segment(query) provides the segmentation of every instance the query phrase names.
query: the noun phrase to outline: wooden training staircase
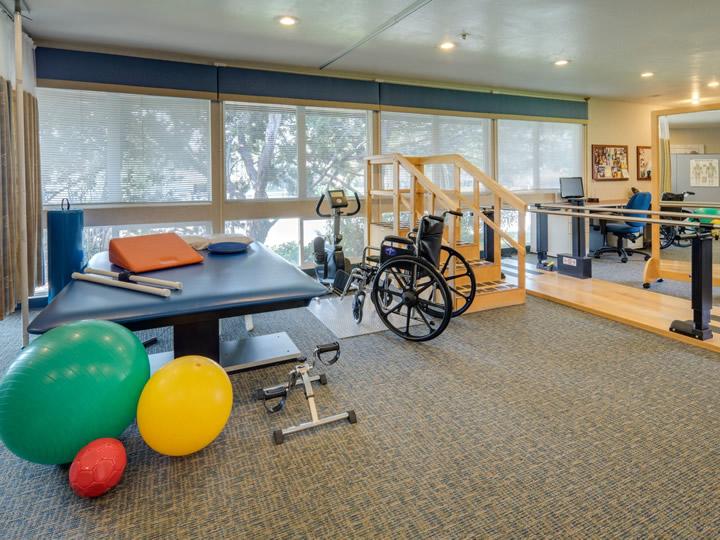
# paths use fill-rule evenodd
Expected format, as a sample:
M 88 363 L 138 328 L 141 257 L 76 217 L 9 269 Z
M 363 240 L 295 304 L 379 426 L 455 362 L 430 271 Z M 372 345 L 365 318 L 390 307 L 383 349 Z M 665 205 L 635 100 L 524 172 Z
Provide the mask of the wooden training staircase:
M 367 245 L 378 246 L 384 237 L 390 234 L 406 236 L 424 213 L 440 215 L 444 210 L 463 211 L 466 231 L 463 235 L 461 217 L 447 216 L 444 243 L 461 253 L 472 267 L 476 280 L 476 297 L 468 312 L 521 304 L 525 303 L 525 219 L 526 203 L 458 154 L 412 157 L 399 154 L 386 154 L 366 158 L 367 166 L 366 201 Z M 512 283 L 505 281 L 501 266 L 501 251 L 503 241 L 518 252 L 517 281 Z M 517 239 L 501 226 L 503 212 L 519 212 Z

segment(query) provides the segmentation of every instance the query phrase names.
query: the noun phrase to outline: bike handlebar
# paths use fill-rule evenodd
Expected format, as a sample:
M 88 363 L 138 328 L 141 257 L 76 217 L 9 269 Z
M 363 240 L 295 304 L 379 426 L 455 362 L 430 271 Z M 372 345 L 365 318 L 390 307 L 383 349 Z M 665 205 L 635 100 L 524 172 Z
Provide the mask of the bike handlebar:
M 342 215 L 349 217 L 353 216 L 359 213 L 361 205 L 358 193 L 354 190 L 347 188 L 353 193 L 355 200 L 356 205 L 356 209 L 352 212 L 347 213 L 341 212 Z M 315 212 L 319 217 L 328 218 L 332 217 L 332 213 L 326 214 L 322 213 L 320 209 L 323 202 L 324 202 L 326 193 L 324 191 L 321 196 L 316 205 Z
M 331 214 L 323 214 L 320 210 L 322 204 L 325 199 L 325 192 L 323 192 L 316 206 L 315 210 L 317 215 L 320 217 L 328 218 L 331 217 Z
M 352 212 L 345 214 L 347 216 L 353 216 L 360 212 L 361 206 L 361 205 L 358 193 L 354 190 L 350 190 L 353 192 L 355 200 L 356 205 L 356 209 Z

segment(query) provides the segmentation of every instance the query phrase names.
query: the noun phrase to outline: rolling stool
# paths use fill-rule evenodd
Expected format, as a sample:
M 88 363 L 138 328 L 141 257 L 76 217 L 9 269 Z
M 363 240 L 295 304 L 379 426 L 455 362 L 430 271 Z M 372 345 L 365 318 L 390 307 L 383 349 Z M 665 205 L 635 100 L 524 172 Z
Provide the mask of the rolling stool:
M 306 399 L 311 412 L 311 420 L 294 426 L 273 431 L 273 439 L 276 444 L 283 444 L 285 435 L 290 434 L 346 419 L 352 424 L 357 422 L 355 411 L 351 410 L 319 419 L 312 384 L 317 381 L 323 385 L 327 384 L 327 378 L 325 374 L 309 375 L 317 360 L 325 366 L 330 366 L 338 361 L 340 354 L 340 347 L 338 342 L 320 345 L 315 348 L 312 359 L 302 359 L 303 363 L 295 366 L 290 372 L 288 382 L 274 386 L 256 390 L 253 397 L 257 400 L 262 400 L 266 409 L 269 413 L 276 413 L 282 410 L 286 403 L 290 390 L 296 386 L 303 385 Z M 331 359 L 323 361 L 322 354 L 335 353 Z M 270 405 L 266 402 L 273 399 L 279 399 L 277 403 Z

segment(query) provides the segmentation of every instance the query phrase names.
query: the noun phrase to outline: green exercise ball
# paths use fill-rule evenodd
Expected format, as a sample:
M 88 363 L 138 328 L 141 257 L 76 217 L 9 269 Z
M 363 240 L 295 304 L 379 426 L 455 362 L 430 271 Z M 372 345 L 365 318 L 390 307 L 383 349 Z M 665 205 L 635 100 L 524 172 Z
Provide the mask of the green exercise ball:
M 720 209 L 712 208 L 699 208 L 694 211 L 698 214 L 713 215 L 720 215 Z M 701 218 L 699 221 L 704 224 L 709 224 L 713 222 L 716 218 Z
M 0 440 L 17 456 L 32 462 L 47 464 L 61 464 L 71 462 L 79 450 L 93 440 L 105 437 L 117 438 L 134 419 L 139 398 L 150 373 L 148 356 L 142 344 L 134 334 L 120 325 L 105 321 L 90 320 L 77 322 L 53 329 L 35 340 L 23 350 L 0 382 Z

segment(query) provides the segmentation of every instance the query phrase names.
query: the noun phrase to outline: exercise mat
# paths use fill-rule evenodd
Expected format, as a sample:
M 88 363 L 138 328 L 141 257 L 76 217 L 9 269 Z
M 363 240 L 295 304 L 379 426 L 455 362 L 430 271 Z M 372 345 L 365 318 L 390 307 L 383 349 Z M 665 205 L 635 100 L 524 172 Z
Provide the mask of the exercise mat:
M 60 210 L 48 210 L 47 215 L 48 271 L 48 300 L 50 301 L 72 280 L 71 276 L 73 272 L 81 272 L 84 262 L 83 237 L 84 215 L 81 209 L 71 209 L 68 199 L 63 199 Z
M 338 296 L 334 296 L 314 299 L 307 308 L 312 314 L 338 338 L 346 338 L 375 333 L 388 330 L 378 315 L 368 293 L 364 304 L 363 317 L 361 324 L 356 324 L 352 315 L 352 307 L 353 299 L 352 295 L 348 296 L 341 300 Z M 411 326 L 422 324 L 418 321 L 412 321 Z

